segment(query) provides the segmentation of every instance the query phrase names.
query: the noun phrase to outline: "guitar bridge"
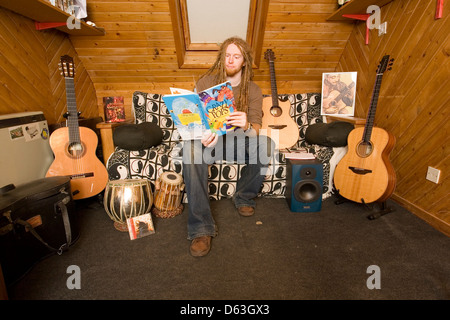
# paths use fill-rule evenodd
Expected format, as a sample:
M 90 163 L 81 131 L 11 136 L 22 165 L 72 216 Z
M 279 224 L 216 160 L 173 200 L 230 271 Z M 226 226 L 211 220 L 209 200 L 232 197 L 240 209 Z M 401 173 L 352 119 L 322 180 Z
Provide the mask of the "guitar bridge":
M 272 129 L 275 129 L 280 130 L 286 127 L 288 125 L 269 125 L 268 127 Z
M 353 167 L 349 167 L 349 169 L 353 171 L 356 174 L 364 175 L 368 173 L 372 173 L 372 170 L 361 168 Z
M 94 173 L 92 172 L 87 172 L 89 173 L 75 174 L 70 176 L 71 179 L 80 179 L 89 177 L 93 177 L 94 175 Z

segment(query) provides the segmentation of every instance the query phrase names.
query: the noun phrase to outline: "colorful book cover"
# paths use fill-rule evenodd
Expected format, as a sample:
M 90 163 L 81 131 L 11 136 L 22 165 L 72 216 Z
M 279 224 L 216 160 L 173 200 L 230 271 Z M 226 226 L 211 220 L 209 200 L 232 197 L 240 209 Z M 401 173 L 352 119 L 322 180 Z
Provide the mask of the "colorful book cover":
M 129 232 L 130 238 L 132 240 L 143 237 L 149 235 L 154 234 L 155 232 L 151 215 L 152 214 L 148 213 L 142 215 L 130 218 L 127 219 L 127 224 Z
M 236 127 L 227 125 L 225 118 L 235 110 L 235 105 L 231 82 L 225 82 L 207 89 L 199 93 L 191 92 L 184 89 L 170 88 L 173 94 L 163 96 L 163 99 L 183 140 L 201 139 L 204 131 L 211 130 L 219 135 L 223 135 L 230 131 L 234 131 Z
M 121 122 L 125 121 L 124 96 L 118 96 L 116 97 L 103 97 L 103 101 L 105 118 L 105 122 Z

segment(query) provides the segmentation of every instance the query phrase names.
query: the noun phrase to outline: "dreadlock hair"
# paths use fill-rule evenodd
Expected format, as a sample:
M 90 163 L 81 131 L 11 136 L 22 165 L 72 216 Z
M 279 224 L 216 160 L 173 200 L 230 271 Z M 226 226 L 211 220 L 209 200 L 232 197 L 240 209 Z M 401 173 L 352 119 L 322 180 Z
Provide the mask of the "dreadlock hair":
M 240 50 L 244 59 L 244 64 L 242 68 L 240 88 L 240 92 L 238 101 L 235 101 L 237 110 L 247 112 L 248 106 L 248 97 L 249 83 L 252 79 L 254 74 L 252 69 L 253 59 L 252 51 L 248 43 L 244 40 L 238 37 L 230 37 L 221 44 L 215 63 L 211 67 L 203 76 L 214 74 L 216 75 L 216 81 L 219 83 L 225 82 L 227 77 L 225 64 L 226 50 L 230 44 L 235 44 Z

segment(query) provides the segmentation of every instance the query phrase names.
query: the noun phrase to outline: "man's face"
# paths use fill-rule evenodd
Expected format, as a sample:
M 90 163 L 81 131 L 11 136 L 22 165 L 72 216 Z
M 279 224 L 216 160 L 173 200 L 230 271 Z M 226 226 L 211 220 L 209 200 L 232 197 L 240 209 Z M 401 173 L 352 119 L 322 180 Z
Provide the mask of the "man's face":
M 340 79 L 339 75 L 333 74 L 332 75 L 328 75 L 327 79 L 331 84 L 335 85 Z
M 227 76 L 232 76 L 236 75 L 240 71 L 244 64 L 244 59 L 239 47 L 234 44 L 230 44 L 227 48 L 226 52 L 225 63 L 226 68 Z

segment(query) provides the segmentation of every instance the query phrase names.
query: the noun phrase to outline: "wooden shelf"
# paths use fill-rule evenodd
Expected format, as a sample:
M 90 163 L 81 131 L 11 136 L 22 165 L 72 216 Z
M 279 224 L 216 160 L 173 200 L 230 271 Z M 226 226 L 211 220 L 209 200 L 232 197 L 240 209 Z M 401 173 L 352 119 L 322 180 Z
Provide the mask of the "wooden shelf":
M 350 14 L 365 14 L 367 9 L 371 5 L 376 5 L 381 7 L 394 0 L 351 0 L 344 5 L 327 18 L 328 21 L 355 21 L 348 18 L 343 17 L 343 15 Z
M 67 21 L 71 16 L 71 15 L 50 4 L 49 2 L 42 0 L 0 0 L 0 6 L 40 23 L 45 22 L 50 23 L 54 23 L 58 22 L 63 23 L 67 23 Z M 88 25 L 83 21 L 77 20 L 80 24 L 80 29 L 69 29 L 67 25 L 55 27 L 57 29 L 68 34 L 75 35 L 89 35 L 102 36 L 106 34 L 104 29 Z

